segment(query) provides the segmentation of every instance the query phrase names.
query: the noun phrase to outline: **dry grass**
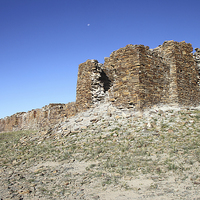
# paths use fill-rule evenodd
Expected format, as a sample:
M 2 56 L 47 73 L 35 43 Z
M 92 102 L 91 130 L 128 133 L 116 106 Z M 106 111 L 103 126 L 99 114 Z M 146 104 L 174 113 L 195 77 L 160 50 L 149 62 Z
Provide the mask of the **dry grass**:
M 47 137 L 43 135 L 39 135 L 35 132 L 25 131 L 0 134 L 0 156 L 1 166 L 18 165 L 24 163 L 27 167 L 37 162 L 52 161 L 61 162 L 63 161 L 72 162 L 76 161 L 95 162 L 86 168 L 87 176 L 91 178 L 98 177 L 101 181 L 102 187 L 113 184 L 126 189 L 133 189 L 124 182 L 124 178 L 135 178 L 143 174 L 149 177 L 157 175 L 161 178 L 165 178 L 169 172 L 179 175 L 181 180 L 186 180 L 188 172 L 197 177 L 199 175 L 194 173 L 195 169 L 199 171 L 200 157 L 200 110 L 190 110 L 174 111 L 173 110 L 160 114 L 155 114 L 147 119 L 146 117 L 142 117 L 136 120 L 129 119 L 125 124 L 123 120 L 114 120 L 110 122 L 108 127 L 106 121 L 102 121 L 100 125 L 94 124 L 87 129 L 81 132 L 72 134 L 66 137 L 60 136 L 60 140 L 52 136 Z M 41 188 L 42 192 L 52 196 L 54 189 L 49 189 Z M 153 184 L 150 189 L 156 189 L 157 185 Z M 62 194 L 70 192 L 67 188 Z M 83 181 L 80 183 L 83 185 L 88 183 Z M 35 179 L 29 179 L 30 182 L 34 182 Z M 76 180 L 68 178 L 72 182 Z

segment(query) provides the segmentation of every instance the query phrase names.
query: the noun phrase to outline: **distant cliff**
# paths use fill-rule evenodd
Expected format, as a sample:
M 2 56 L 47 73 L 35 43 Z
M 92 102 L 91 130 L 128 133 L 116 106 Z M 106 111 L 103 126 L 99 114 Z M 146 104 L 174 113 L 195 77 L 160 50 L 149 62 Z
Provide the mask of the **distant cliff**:
M 151 49 L 147 46 L 141 45 L 129 45 L 111 53 L 110 57 L 106 58 L 103 65 L 96 60 L 89 60 L 79 65 L 76 95 L 76 102 L 65 104 L 51 104 L 40 109 L 36 109 L 25 113 L 18 113 L 0 120 L 0 132 L 30 129 L 47 129 L 64 120 L 101 102 L 107 101 L 111 101 L 115 106 L 123 108 L 124 107 L 137 110 L 147 108 L 157 104 L 171 104 L 179 106 L 195 106 L 199 104 L 200 91 L 199 89 L 200 49 L 196 48 L 196 53 L 192 53 L 193 49 L 191 43 L 167 41 L 155 49 Z

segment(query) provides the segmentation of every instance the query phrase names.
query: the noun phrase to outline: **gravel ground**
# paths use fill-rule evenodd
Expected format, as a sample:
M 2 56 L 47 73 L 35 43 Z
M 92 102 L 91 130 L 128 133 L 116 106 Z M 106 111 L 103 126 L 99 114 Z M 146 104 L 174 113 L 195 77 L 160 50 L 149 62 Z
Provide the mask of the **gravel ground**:
M 156 106 L 149 110 L 142 112 L 136 112 L 132 110 L 120 109 L 115 108 L 110 103 L 105 103 L 97 106 L 75 116 L 47 131 L 42 130 L 38 132 L 32 131 L 23 131 L 7 133 L 0 133 L 0 200 L 13 199 L 67 199 L 71 200 L 76 199 L 110 200 L 145 199 L 200 199 L 200 108 L 180 108 L 172 106 Z

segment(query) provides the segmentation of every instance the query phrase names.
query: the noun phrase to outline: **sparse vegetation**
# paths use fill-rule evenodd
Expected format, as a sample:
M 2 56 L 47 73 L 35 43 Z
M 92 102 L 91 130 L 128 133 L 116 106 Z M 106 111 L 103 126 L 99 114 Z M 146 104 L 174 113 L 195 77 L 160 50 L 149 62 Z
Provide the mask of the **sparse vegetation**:
M 142 175 L 147 177 L 158 176 L 162 179 L 166 179 L 168 173 L 172 173 L 180 175 L 180 180 L 185 181 L 195 172 L 194 168 L 199 171 L 200 157 L 200 134 L 199 129 L 200 123 L 199 119 L 200 111 L 196 110 L 188 112 L 188 111 L 175 112 L 171 110 L 164 115 L 160 113 L 149 118 L 150 126 L 145 125 L 148 123 L 146 118 L 140 118 L 140 120 L 132 121 L 122 124 L 122 119 L 110 121 L 108 126 L 103 124 L 108 124 L 103 118 L 100 125 L 101 129 L 97 130 L 99 125 L 93 124 L 81 132 L 75 132 L 66 137 L 56 135 L 48 137 L 33 131 L 22 131 L 6 133 L 0 133 L 0 158 L 1 168 L 11 166 L 25 166 L 29 168 L 37 163 L 52 162 L 65 163 L 82 162 L 89 163 L 85 168 L 85 172 L 75 176 L 71 172 L 60 178 L 60 182 L 55 183 L 53 189 L 48 185 L 58 179 L 57 171 L 48 167 L 30 171 L 27 178 L 19 178 L 18 182 L 22 182 L 30 186 L 35 184 L 40 177 L 45 177 L 44 187 L 37 188 L 44 194 L 47 195 L 67 196 L 71 195 L 75 184 L 80 178 L 80 186 L 88 185 L 90 179 L 98 178 L 103 189 L 111 185 L 118 186 L 127 190 L 134 189 L 123 178 L 136 179 Z M 156 190 L 160 187 L 158 183 L 153 183 L 149 186 L 149 190 Z

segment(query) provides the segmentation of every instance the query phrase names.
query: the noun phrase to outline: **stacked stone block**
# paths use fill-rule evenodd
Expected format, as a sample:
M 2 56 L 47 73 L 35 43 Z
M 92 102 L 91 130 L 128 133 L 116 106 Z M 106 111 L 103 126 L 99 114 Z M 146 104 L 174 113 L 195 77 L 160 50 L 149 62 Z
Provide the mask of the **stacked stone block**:
M 168 103 L 169 79 L 169 67 L 158 54 L 156 51 L 150 50 L 148 46 L 140 45 L 127 45 L 127 46 L 116 51 L 111 54 L 109 58 L 105 58 L 104 69 L 107 73 L 108 77 L 113 81 L 113 87 L 109 91 L 110 100 L 117 106 L 124 106 L 130 108 L 142 109 L 158 103 Z
M 148 47 L 144 48 L 139 49 L 139 59 L 138 61 L 140 65 L 139 66 L 139 92 L 138 90 L 139 96 L 139 103 L 138 108 L 144 109 L 145 108 L 151 107 L 153 105 L 161 103 L 162 104 L 169 103 L 168 99 L 169 91 L 169 81 L 170 83 L 169 72 L 170 71 L 169 67 L 163 60 L 155 51 L 151 50 L 150 51 Z
M 127 45 L 127 46 L 118 50 L 113 52 L 110 56 L 109 58 L 105 58 L 104 69 L 105 72 L 112 83 L 112 87 L 110 88 L 108 92 L 109 92 L 110 101 L 111 101 L 117 106 L 122 106 L 131 107 L 138 106 L 139 104 L 139 74 L 140 70 L 139 55 L 139 49 L 146 48 L 142 45 Z
M 78 76 L 77 84 L 76 97 L 76 105 L 78 112 L 83 111 L 87 109 L 101 101 L 105 99 L 106 93 L 109 90 L 111 81 L 109 80 L 107 76 L 103 70 L 103 65 L 96 60 L 87 60 L 86 62 L 79 65 Z
M 63 121 L 79 112 L 85 111 L 89 108 L 107 100 L 111 102 L 118 107 L 125 108 L 143 109 L 148 108 L 156 104 L 174 104 L 178 106 L 195 106 L 199 104 L 200 91 L 199 87 L 200 51 L 197 47 L 195 54 L 192 53 L 193 49 L 191 44 L 183 42 L 167 41 L 155 49 L 151 49 L 147 46 L 141 45 L 128 45 L 113 52 L 105 61 L 104 65 L 95 60 L 89 60 L 79 65 L 77 85 L 76 96 L 76 102 L 65 104 L 51 104 L 40 109 L 36 109 L 25 113 L 18 113 L 0 120 L 0 132 L 5 131 L 9 131 L 31 129 L 47 129 Z
M 78 74 L 77 84 L 76 93 L 76 100 L 77 108 L 79 111 L 89 109 L 87 108 L 91 107 L 92 101 L 92 71 L 93 67 L 95 69 L 98 62 L 99 61 L 93 60 L 87 60 L 86 62 L 79 65 Z
M 193 59 L 192 48 L 191 44 L 189 44 L 182 42 L 167 41 L 155 49 L 151 50 L 149 47 L 141 45 L 129 45 L 114 52 L 109 56 L 111 57 L 105 59 L 104 67 L 104 71 L 106 71 L 108 76 L 112 81 L 113 87 L 109 90 L 110 100 L 117 106 L 133 107 L 137 109 L 144 109 L 156 104 L 161 104 L 190 105 L 197 105 L 199 102 L 199 97 L 198 74 L 195 60 Z
M 169 99 L 169 103 L 174 103 L 174 104 L 187 106 L 191 105 L 195 106 L 200 103 L 199 102 L 199 95 L 200 97 L 198 82 L 198 75 L 197 64 L 194 58 L 192 53 L 193 49 L 191 44 L 189 43 L 182 42 L 168 41 L 169 42 L 164 42 L 164 44 L 158 48 L 158 50 L 165 63 L 170 66 L 170 78 Z
M 200 87 L 200 48 L 195 48 L 196 53 L 195 51 L 194 56 L 194 58 L 196 62 L 197 66 L 198 76 L 198 84 Z
M 0 132 L 6 131 L 6 132 L 10 131 L 27 130 L 31 130 L 48 129 L 59 123 L 76 114 L 76 107 L 74 102 L 66 104 L 50 104 L 40 109 L 36 109 L 26 112 L 17 113 L 11 116 L 0 119 Z

